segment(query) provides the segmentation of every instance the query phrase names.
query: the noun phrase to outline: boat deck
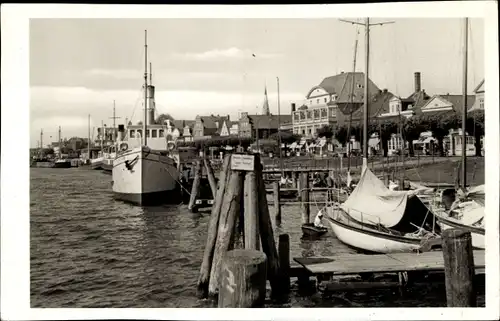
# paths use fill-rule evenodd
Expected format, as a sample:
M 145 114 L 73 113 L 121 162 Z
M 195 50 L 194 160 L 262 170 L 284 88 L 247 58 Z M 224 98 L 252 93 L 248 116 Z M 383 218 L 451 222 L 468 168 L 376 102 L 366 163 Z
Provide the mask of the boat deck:
M 383 273 L 394 272 L 417 271 L 444 271 L 444 265 L 443 254 L 440 250 L 421 253 L 404 253 L 382 254 L 369 255 L 361 254 L 350 254 L 331 257 L 322 257 L 294 258 L 294 260 L 312 274 L 329 274 L 340 275 L 364 273 Z M 485 254 L 484 250 L 474 250 L 474 261 L 476 270 L 485 268 Z

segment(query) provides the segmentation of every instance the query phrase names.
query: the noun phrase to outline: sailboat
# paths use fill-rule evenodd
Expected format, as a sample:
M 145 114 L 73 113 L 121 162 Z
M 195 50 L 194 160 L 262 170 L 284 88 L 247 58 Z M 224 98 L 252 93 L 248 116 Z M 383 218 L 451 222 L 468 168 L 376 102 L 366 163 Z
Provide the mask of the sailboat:
M 484 220 L 485 206 L 484 200 L 485 196 L 484 185 L 477 186 L 468 190 L 466 188 L 466 138 L 467 103 L 467 76 L 468 30 L 468 18 L 465 18 L 464 25 L 465 29 L 464 36 L 464 53 L 463 101 L 462 128 L 462 190 L 455 194 L 460 195 L 452 205 L 450 211 L 437 211 L 438 224 L 444 229 L 455 228 L 464 230 L 471 233 L 472 243 L 473 247 L 480 249 L 485 249 L 485 233 Z
M 426 249 L 430 249 L 430 244 L 439 234 L 439 227 L 433 214 L 422 202 L 414 191 L 392 191 L 367 167 L 368 147 L 368 122 L 369 94 L 368 90 L 369 52 L 369 18 L 366 18 L 364 25 L 366 29 L 365 64 L 365 85 L 363 119 L 363 165 L 360 180 L 343 204 L 336 203 L 325 208 L 326 213 L 325 217 L 337 238 L 342 242 L 349 246 L 365 252 L 382 253 L 407 252 Z
M 59 148 L 58 157 L 55 161 L 53 167 L 54 168 L 68 168 L 72 167 L 71 161 L 68 159 L 63 159 L 62 156 L 62 152 L 61 133 L 61 128 L 59 125 L 58 138 Z
M 126 142 L 121 143 L 113 165 L 112 174 L 114 198 L 139 205 L 147 205 L 158 204 L 178 200 L 178 183 L 179 173 L 177 167 L 178 163 L 172 154 L 166 150 L 164 151 L 154 150 L 147 145 L 148 133 L 148 125 L 154 122 L 153 115 L 148 116 L 148 106 L 154 107 L 154 86 L 148 84 L 147 53 L 147 31 L 145 31 L 145 56 L 144 91 L 144 118 L 141 139 L 141 145 L 136 147 L 129 147 Z

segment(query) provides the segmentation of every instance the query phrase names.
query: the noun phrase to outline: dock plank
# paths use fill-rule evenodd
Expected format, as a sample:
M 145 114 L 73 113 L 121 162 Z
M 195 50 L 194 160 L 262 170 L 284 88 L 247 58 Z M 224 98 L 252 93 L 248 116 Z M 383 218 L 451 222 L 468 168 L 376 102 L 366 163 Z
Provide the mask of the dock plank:
M 443 255 L 441 251 L 432 251 L 434 252 L 414 253 L 374 254 L 376 255 L 355 254 L 343 255 L 329 257 L 294 258 L 294 261 L 300 264 L 307 270 L 313 274 L 321 274 L 326 273 L 339 274 L 353 274 L 370 272 L 375 273 L 400 272 L 407 271 L 435 271 L 444 270 L 444 266 Z M 476 268 L 484 268 L 485 262 L 484 250 L 476 250 L 474 253 L 474 260 Z

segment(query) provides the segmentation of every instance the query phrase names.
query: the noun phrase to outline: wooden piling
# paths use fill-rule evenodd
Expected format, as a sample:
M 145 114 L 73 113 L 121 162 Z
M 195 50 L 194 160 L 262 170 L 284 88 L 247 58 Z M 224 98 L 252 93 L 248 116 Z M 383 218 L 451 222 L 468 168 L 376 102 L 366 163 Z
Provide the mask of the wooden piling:
M 218 308 L 252 308 L 261 307 L 264 305 L 266 293 L 266 255 L 262 252 L 254 250 L 233 250 L 226 253 L 222 264 L 221 285 L 219 293 L 218 304 Z
M 208 179 L 212 192 L 212 193 L 214 200 L 217 194 L 217 184 L 213 169 L 211 165 L 209 160 L 206 158 L 204 158 L 204 163 L 207 174 Z
M 447 305 L 447 307 L 477 307 L 476 293 L 473 282 L 475 274 L 475 269 L 472 244 L 471 237 L 471 233 L 462 230 L 454 229 L 447 229 L 442 232 L 442 243 L 444 264 Z
M 290 239 L 288 234 L 279 234 L 278 250 L 279 256 L 280 278 L 281 276 L 280 293 L 282 295 L 288 295 L 290 290 Z
M 309 223 L 310 217 L 309 191 L 309 173 L 307 172 L 303 172 L 301 173 L 300 182 L 300 188 L 302 207 L 302 224 Z
M 243 172 L 235 171 L 231 171 L 229 179 L 223 199 L 222 204 L 215 248 L 209 283 L 209 296 L 216 295 L 219 285 L 219 280 L 221 263 L 223 256 L 228 250 L 230 246 L 230 242 L 234 239 L 235 225 L 237 216 L 240 211 L 240 206 L 243 181 Z
M 279 283 L 279 260 L 273 233 L 272 223 L 270 218 L 268 205 L 265 190 L 265 185 L 261 175 L 262 169 L 262 165 L 258 165 L 258 171 L 256 174 L 259 186 L 259 228 L 261 239 L 262 248 L 267 257 L 267 275 L 270 282 L 273 293 L 278 289 Z M 260 158 L 257 154 L 254 161 L 258 164 L 260 164 Z
M 192 187 L 189 204 L 188 206 L 188 210 L 194 213 L 196 210 L 195 202 L 197 197 L 199 193 L 200 186 L 202 173 L 202 165 L 201 160 L 197 160 L 196 162 L 195 169 L 195 175 Z
M 245 177 L 244 186 L 244 200 L 243 205 L 244 217 L 243 221 L 244 227 L 244 241 L 245 249 L 254 250 L 260 250 L 259 225 L 259 217 L 258 194 L 259 194 L 256 173 L 254 172 L 247 172 Z
M 273 182 L 273 199 L 275 214 L 275 221 L 277 226 L 281 226 L 281 213 L 280 194 L 280 186 L 278 181 L 274 181 L 276 182 Z
M 198 282 L 197 292 L 198 298 L 204 298 L 208 297 L 208 289 L 211 270 L 217 236 L 219 221 L 223 198 L 230 175 L 230 170 L 229 166 L 230 160 L 230 155 L 227 155 L 224 160 L 222 170 L 220 173 L 219 181 L 219 185 L 212 208 L 211 215 L 209 223 L 206 247 L 205 248 L 202 264 L 200 270 L 200 274 Z

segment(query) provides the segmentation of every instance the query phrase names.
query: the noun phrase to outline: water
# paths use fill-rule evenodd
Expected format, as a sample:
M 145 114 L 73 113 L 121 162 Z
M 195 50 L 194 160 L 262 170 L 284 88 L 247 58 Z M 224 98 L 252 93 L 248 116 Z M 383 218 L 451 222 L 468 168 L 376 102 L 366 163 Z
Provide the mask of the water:
M 63 169 L 47 169 L 31 168 L 30 228 L 31 232 L 31 307 L 57 308 L 61 307 L 84 308 L 127 308 L 214 307 L 214 302 L 195 298 L 196 285 L 204 249 L 209 216 L 209 212 L 191 214 L 185 206 L 137 207 L 113 200 L 111 192 L 111 176 L 101 172 L 81 168 Z M 268 306 L 286 307 L 383 306 L 446 306 L 444 287 L 441 281 L 410 288 L 403 296 L 391 290 L 378 290 L 367 293 L 339 294 L 332 297 L 323 297 L 318 293 L 312 295 L 299 293 L 296 283 L 292 284 L 292 293 L 289 303 L 279 304 L 269 302 Z M 329 255 L 354 252 L 337 240 L 331 233 L 316 241 L 301 240 L 300 215 L 298 206 L 285 206 L 283 210 L 283 224 L 275 232 L 276 237 L 279 233 L 289 233 L 291 241 L 291 257 Z M 484 306 L 484 294 L 478 300 Z M 314 214 L 317 210 L 313 205 L 311 210 Z

